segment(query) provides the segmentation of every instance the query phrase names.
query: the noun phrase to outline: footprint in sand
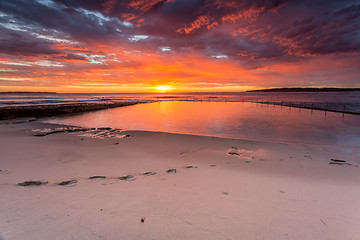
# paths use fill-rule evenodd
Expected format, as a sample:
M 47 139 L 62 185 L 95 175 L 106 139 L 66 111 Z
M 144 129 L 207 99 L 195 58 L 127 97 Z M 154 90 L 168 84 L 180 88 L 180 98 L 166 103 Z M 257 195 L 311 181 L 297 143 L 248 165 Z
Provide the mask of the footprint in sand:
M 49 183 L 45 181 L 35 181 L 29 180 L 31 181 L 27 181 L 16 184 L 19 186 L 36 186 L 45 185 Z
M 359 167 L 360 166 L 349 163 L 344 160 L 336 159 L 329 159 L 332 161 L 328 163 L 331 165 L 346 165 L 355 167 Z
M 77 182 L 77 180 L 75 179 L 71 179 L 73 180 L 63 181 L 61 182 L 56 185 L 63 186 L 72 185 L 72 186 L 76 184 Z
M 89 179 L 104 179 L 107 177 L 105 176 L 98 176 L 97 175 L 89 177 Z
M 188 166 L 184 167 L 189 169 L 192 168 L 199 168 L 196 166 Z
M 168 168 L 167 173 L 177 173 L 177 169 L 173 168 L 169 169 Z
M 232 148 L 228 149 L 227 154 L 230 155 L 235 155 L 239 156 L 240 154 L 237 148 L 238 147 L 230 147 Z
M 125 175 L 127 176 L 118 177 L 119 181 L 120 180 L 132 181 L 136 179 L 136 177 L 135 179 L 133 175 Z
M 250 160 L 250 161 L 255 159 L 254 154 L 254 152 L 253 151 L 249 151 L 244 149 L 240 150 L 236 147 L 232 147 L 228 149 L 227 154 L 230 155 L 242 157 L 244 159 Z

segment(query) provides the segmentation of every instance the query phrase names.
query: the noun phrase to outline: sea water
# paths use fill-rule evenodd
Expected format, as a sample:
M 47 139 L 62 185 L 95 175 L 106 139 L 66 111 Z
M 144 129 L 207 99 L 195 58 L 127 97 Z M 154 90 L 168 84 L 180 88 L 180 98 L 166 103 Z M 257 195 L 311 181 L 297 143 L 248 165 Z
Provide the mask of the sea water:
M 48 118 L 44 121 L 51 123 L 71 125 L 85 127 L 105 127 L 118 128 L 126 130 L 138 130 L 155 131 L 223 137 L 239 139 L 246 139 L 266 141 L 333 145 L 338 146 L 360 147 L 360 115 L 356 115 L 297 108 L 248 102 L 226 102 L 204 101 L 163 101 L 161 102 L 149 103 L 92 112 L 71 116 Z
M 245 92 L 223 93 L 150 93 L 104 93 L 100 94 L 88 93 L 6 93 L 0 93 L 0 107 L 13 106 L 55 104 L 102 102 L 116 102 L 135 101 L 139 100 L 144 101 L 159 101 L 168 100 L 191 101 L 213 101 L 218 102 L 225 101 L 244 102 L 242 101 L 253 102 L 266 102 L 280 104 L 308 106 L 309 107 L 324 109 L 331 111 L 343 111 L 344 109 L 349 112 L 360 113 L 360 91 L 354 91 L 350 92 L 291 92 L 287 93 L 263 92 Z

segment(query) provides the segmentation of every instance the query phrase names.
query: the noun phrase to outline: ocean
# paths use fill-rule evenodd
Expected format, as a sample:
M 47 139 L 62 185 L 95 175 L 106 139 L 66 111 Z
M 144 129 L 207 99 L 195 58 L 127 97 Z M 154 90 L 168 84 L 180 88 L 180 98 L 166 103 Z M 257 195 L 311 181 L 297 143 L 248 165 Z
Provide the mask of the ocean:
M 344 114 L 340 111 L 344 108 L 360 114 L 360 92 L 330 92 L 328 93 L 181 93 L 95 94 L 1 94 L 0 101 L 1 106 L 9 106 L 74 103 L 85 102 L 91 102 L 142 101 L 155 101 L 155 102 L 112 109 L 108 109 L 69 116 L 58 116 L 40 119 L 45 122 L 85 127 L 108 127 L 129 130 L 136 130 L 155 131 L 243 139 L 277 142 L 314 144 L 348 147 L 360 147 L 360 115 L 354 114 Z M 324 106 L 329 111 L 323 111 L 293 107 L 300 103 L 304 106 L 307 104 L 315 107 Z M 331 107 L 340 112 L 331 112 Z M 264 104 L 258 102 L 268 102 L 272 104 Z
M 264 102 L 272 104 L 298 106 L 320 109 L 331 111 L 346 111 L 360 114 L 360 91 L 355 91 L 351 92 L 292 92 L 288 93 L 274 92 L 270 93 L 260 92 L 245 92 L 225 93 L 221 92 L 215 93 L 129 93 L 104 93 L 100 94 L 88 93 L 12 93 L 0 93 L 0 107 L 9 106 L 37 105 L 50 104 L 60 104 L 92 102 L 113 102 L 134 101 L 138 100 L 145 101 L 161 101 L 168 100 L 189 101 L 238 102 Z
M 139 130 L 201 135 L 219 137 L 276 142 L 299 143 L 355 147 L 360 147 L 360 115 L 345 114 L 313 110 L 247 102 L 212 102 L 172 101 L 164 101 L 103 110 L 70 116 L 46 118 L 42 120 L 49 123 L 88 127 L 108 127 L 126 130 Z

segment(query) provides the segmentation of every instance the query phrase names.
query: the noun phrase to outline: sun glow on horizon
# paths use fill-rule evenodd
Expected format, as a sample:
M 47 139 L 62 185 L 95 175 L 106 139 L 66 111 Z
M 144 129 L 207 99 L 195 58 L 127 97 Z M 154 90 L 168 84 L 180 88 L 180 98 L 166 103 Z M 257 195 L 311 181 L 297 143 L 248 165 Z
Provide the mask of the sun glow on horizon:
M 165 92 L 171 90 L 169 89 L 173 89 L 171 87 L 162 85 L 163 86 L 156 86 L 155 89 L 160 92 Z
M 9 0 L 0 0 L 1 43 L 0 50 L 0 92 L 19 91 L 75 93 L 156 93 L 164 95 L 182 92 L 238 92 L 258 89 L 282 87 L 313 87 L 318 85 L 326 87 L 360 87 L 359 76 L 360 51 L 358 45 L 360 38 L 356 29 L 357 21 L 346 21 L 352 18 L 358 1 L 350 0 L 324 6 L 314 1 L 300 1 L 294 4 L 289 1 L 261 0 L 245 1 L 185 1 L 188 14 L 182 14 L 185 5 L 174 4 L 175 0 L 134 0 L 120 1 L 112 0 L 92 1 L 91 5 L 87 1 L 43 0 L 31 1 Z M 50 13 L 57 17 L 40 21 L 36 16 L 46 17 Z M 324 28 L 324 22 L 339 23 L 345 24 L 327 24 Z M 299 11 L 306 8 L 312 11 Z

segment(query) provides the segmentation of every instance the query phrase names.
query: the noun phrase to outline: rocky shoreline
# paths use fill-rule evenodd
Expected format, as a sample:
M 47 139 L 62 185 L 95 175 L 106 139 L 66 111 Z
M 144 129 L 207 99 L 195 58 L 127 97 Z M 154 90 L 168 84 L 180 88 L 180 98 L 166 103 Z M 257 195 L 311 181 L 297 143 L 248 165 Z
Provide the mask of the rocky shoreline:
M 100 110 L 128 106 L 137 104 L 145 102 L 137 101 L 133 101 L 131 102 L 122 102 L 100 103 L 86 103 L 64 104 L 49 105 L 17 106 L 12 106 L 4 107 L 0 108 L 0 120 L 5 120 L 18 118 L 31 117 L 37 118 L 42 117 L 46 117 L 58 115 L 66 115 L 79 113 Z

